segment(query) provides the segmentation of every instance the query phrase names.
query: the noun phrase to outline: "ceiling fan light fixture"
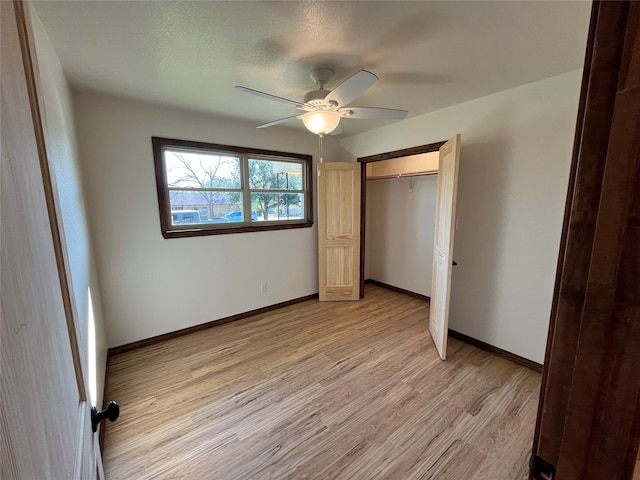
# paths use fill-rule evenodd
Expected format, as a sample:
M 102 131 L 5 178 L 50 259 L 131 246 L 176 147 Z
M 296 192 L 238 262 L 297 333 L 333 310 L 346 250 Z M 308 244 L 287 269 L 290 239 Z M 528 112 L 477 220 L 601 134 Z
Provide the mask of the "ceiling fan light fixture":
M 313 133 L 320 135 L 324 135 L 333 131 L 338 125 L 341 117 L 338 113 L 331 111 L 322 111 L 310 112 L 302 115 L 302 120 L 306 128 Z

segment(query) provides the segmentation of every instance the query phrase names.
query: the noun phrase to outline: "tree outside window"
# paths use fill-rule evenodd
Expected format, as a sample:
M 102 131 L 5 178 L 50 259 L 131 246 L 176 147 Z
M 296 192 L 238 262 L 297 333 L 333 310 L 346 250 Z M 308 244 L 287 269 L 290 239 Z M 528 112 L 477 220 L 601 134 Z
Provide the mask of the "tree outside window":
M 308 227 L 312 225 L 311 204 L 311 156 L 167 139 L 152 137 L 162 231 L 164 238 L 273 229 Z

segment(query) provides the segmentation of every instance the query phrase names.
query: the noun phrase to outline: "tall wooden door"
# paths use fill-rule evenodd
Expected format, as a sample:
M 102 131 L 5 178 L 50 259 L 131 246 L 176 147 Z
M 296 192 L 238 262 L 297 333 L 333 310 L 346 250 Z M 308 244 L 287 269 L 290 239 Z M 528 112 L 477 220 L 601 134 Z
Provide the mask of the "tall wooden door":
M 0 236 L 2 317 L 1 321 L 2 401 L 0 405 L 1 437 L 1 478 L 10 479 L 95 479 L 101 466 L 97 440 L 91 431 L 90 408 L 72 309 L 72 301 L 66 275 L 61 242 L 59 237 L 37 100 L 37 80 L 30 34 L 30 19 L 27 5 L 20 2 L 1 1 L 0 5 L 1 27 L 1 115 L 2 119 L 0 208 L 1 228 Z
M 432 287 L 430 307 L 429 328 L 440 357 L 444 360 L 446 356 L 446 352 L 448 333 L 448 320 L 455 225 L 456 204 L 458 176 L 460 139 L 459 134 L 445 143 L 440 149 L 439 160 L 437 190 L 432 277 Z
M 319 301 L 359 300 L 360 264 L 360 163 L 331 162 L 318 164 L 318 205 L 319 280 Z
M 640 434 L 640 2 L 594 2 L 586 55 L 562 237 L 556 279 L 533 450 L 531 478 L 569 480 L 632 479 L 638 456 Z

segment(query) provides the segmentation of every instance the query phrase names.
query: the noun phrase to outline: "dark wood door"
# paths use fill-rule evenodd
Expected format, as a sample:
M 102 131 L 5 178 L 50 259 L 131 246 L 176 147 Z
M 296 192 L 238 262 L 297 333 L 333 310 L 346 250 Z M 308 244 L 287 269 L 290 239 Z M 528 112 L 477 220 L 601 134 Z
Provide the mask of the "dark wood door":
M 561 247 L 560 251 L 533 453 L 555 467 L 556 472 L 546 478 L 569 480 L 631 479 L 637 458 L 640 433 L 640 2 L 595 2 L 593 6 Z

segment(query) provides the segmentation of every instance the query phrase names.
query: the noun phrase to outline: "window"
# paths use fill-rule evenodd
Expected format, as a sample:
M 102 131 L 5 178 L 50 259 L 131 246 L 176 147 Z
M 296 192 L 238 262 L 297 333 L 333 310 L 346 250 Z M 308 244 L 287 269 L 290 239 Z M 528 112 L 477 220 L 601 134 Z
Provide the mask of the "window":
M 312 226 L 311 156 L 238 147 L 152 137 L 154 159 L 162 234 L 166 238 L 307 227 Z

